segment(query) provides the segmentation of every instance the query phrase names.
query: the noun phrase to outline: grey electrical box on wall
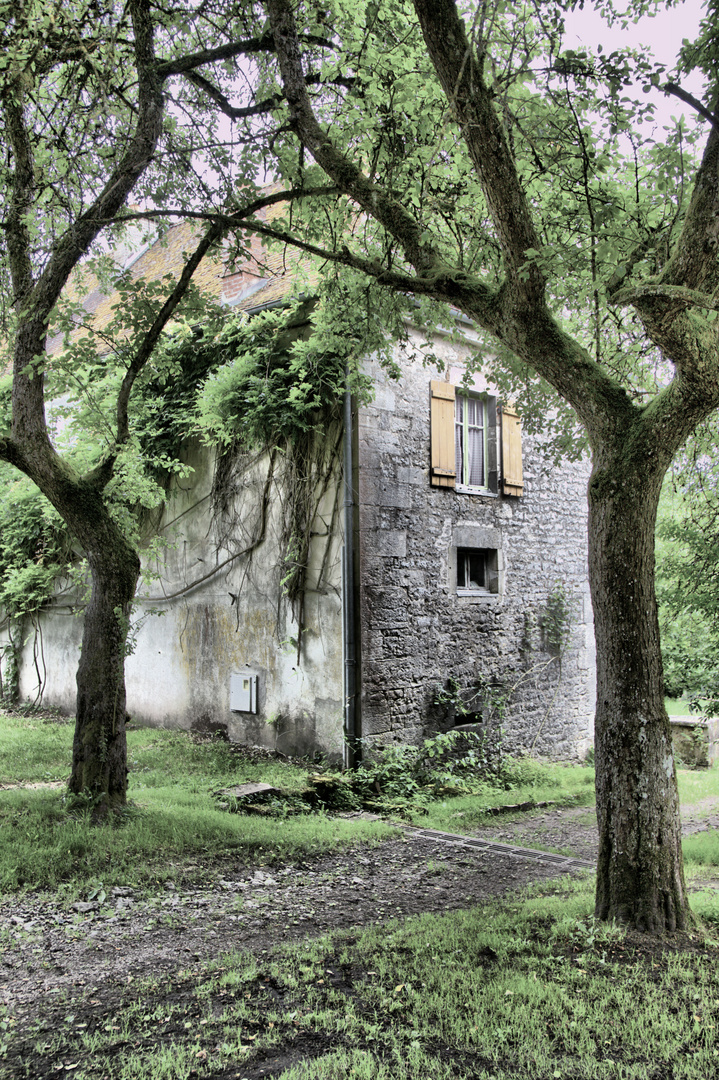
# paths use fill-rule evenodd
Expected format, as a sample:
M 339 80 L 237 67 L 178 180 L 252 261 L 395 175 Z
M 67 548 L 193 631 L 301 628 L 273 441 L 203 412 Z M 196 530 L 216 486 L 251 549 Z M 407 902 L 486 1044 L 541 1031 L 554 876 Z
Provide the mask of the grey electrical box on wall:
M 250 671 L 241 671 L 230 675 L 230 711 L 255 713 L 259 710 L 257 704 L 258 698 L 258 675 Z

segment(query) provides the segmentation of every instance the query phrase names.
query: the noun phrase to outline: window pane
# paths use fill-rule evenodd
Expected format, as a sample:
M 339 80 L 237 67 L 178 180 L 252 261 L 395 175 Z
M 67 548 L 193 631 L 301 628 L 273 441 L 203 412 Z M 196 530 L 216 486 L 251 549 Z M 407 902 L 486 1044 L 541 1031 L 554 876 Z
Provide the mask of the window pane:
M 472 549 L 458 548 L 457 553 L 457 588 L 468 590 L 485 590 L 487 579 L 486 569 L 487 565 L 487 551 L 483 549 Z
M 464 449 L 463 428 L 464 406 L 466 399 L 458 396 L 455 400 L 455 449 L 456 471 L 456 483 L 466 485 L 467 481 L 464 474 L 464 462 L 463 457 Z
M 484 551 L 467 551 L 467 571 L 468 583 L 467 587 L 481 589 L 485 588 L 485 555 Z
M 486 446 L 486 401 L 482 398 L 458 395 L 455 400 L 455 450 L 457 483 L 466 487 L 485 488 L 487 484 L 485 464 Z
M 483 402 L 476 398 L 469 397 L 464 399 L 466 403 L 468 424 L 471 426 L 478 426 L 483 424 Z
M 484 470 L 484 431 L 480 428 L 470 428 L 468 435 L 469 457 L 468 482 L 469 486 L 475 486 L 480 487 L 485 485 Z

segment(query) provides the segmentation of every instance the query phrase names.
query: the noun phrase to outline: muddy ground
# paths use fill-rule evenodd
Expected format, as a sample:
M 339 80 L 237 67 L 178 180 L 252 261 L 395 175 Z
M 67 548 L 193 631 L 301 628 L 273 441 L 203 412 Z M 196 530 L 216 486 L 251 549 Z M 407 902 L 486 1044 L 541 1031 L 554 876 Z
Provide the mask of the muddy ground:
M 240 949 L 268 953 L 279 944 L 336 929 L 347 929 L 424 912 L 439 912 L 476 905 L 565 871 L 583 872 L 579 860 L 592 861 L 596 855 L 596 826 L 593 809 L 549 809 L 496 820 L 486 827 L 469 829 L 458 818 L 453 831 L 501 844 L 558 849 L 575 857 L 574 865 L 472 847 L 403 828 L 396 837 L 373 848 L 363 847 L 292 863 L 259 867 L 231 859 L 206 865 L 200 884 L 166 884 L 153 895 L 122 885 L 110 890 L 105 903 L 90 902 L 64 906 L 49 897 L 26 896 L 0 904 L 3 950 L 0 956 L 0 1001 L 14 1018 L 13 1027 L 17 1037 L 1 1076 L 57 1076 L 67 1068 L 61 1061 L 28 1075 L 27 1064 L 38 1030 L 49 1030 L 66 1012 L 111 1015 L 132 990 L 132 982 L 164 973 L 181 975 L 180 981 L 191 986 L 193 969 L 225 952 Z M 719 802 L 684 809 L 685 832 L 719 826 Z M 277 1075 L 278 1068 L 258 1065 L 247 1077 Z

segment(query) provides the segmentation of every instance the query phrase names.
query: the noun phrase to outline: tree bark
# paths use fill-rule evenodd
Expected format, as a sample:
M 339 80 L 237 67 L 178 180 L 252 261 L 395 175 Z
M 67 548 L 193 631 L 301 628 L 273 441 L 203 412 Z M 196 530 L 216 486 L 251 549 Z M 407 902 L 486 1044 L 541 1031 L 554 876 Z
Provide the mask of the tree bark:
M 692 923 L 683 874 L 678 795 L 670 726 L 664 703 L 662 662 L 654 584 L 654 536 L 657 507 L 665 468 L 663 462 L 651 470 L 644 459 L 641 468 L 628 468 L 626 454 L 595 451 L 595 462 L 589 486 L 589 575 L 594 611 L 597 658 L 597 701 L 595 723 L 596 796 L 600 846 L 598 859 L 595 909 L 598 919 L 613 919 L 653 933 L 686 928 Z
M 73 745 L 73 760 L 69 788 L 72 793 L 89 797 L 93 804 L 95 817 L 100 817 L 125 803 L 127 786 L 126 735 L 126 701 L 124 666 L 131 608 L 140 569 L 139 558 L 126 542 L 122 541 L 109 549 L 94 551 L 89 558 L 92 580 L 91 598 L 85 615 L 81 656 L 76 678 L 77 686 L 76 721 Z

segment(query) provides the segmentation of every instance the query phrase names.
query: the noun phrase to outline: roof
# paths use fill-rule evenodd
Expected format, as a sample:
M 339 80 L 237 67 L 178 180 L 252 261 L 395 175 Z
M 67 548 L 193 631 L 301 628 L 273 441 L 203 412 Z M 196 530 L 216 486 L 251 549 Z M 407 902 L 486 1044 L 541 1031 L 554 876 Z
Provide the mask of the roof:
M 277 302 L 287 296 L 294 287 L 301 257 L 296 250 L 276 246 L 264 247 L 261 237 L 255 234 L 249 238 L 249 255 L 242 263 L 231 265 L 222 252 L 216 251 L 205 257 L 193 275 L 193 282 L 205 296 L 214 299 L 220 304 L 243 310 L 251 310 Z M 127 245 L 119 252 L 118 269 L 127 268 L 133 280 L 160 281 L 169 275 L 177 281 L 204 228 L 194 220 L 186 220 L 170 228 L 153 242 L 142 245 L 138 234 L 135 238 L 136 253 L 129 252 Z M 121 299 L 118 291 L 105 292 L 100 285 L 97 275 L 87 267 L 78 267 L 64 291 L 69 300 L 80 300 L 82 307 L 90 317 L 93 332 L 101 332 L 110 324 Z M 283 206 L 271 206 L 257 216 L 269 220 L 281 215 Z M 56 335 L 48 344 L 48 353 L 52 355 L 62 349 L 63 335 Z

